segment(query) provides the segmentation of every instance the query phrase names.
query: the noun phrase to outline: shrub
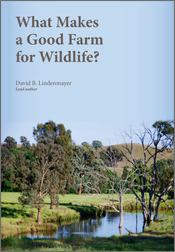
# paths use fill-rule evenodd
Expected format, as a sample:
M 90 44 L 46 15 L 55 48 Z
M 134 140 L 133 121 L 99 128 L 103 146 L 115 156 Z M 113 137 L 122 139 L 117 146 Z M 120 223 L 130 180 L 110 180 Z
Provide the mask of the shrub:
M 168 197 L 166 198 L 170 199 L 174 199 L 174 190 L 172 189 L 168 191 Z

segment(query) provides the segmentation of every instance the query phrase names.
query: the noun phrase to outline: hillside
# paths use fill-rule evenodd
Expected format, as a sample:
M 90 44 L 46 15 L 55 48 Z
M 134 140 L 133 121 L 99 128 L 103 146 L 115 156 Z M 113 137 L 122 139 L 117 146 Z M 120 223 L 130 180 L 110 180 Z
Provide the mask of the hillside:
M 19 148 L 23 146 L 21 144 L 17 144 L 17 148 Z M 1 143 L 1 146 L 5 145 L 5 143 Z
M 167 148 L 164 152 L 158 154 L 157 156 L 157 160 L 164 159 L 173 159 L 174 161 L 174 149 Z M 136 159 L 143 159 L 143 155 L 142 146 L 143 145 L 139 144 L 134 143 L 133 146 L 133 157 Z M 128 163 L 124 157 L 122 161 L 118 161 L 117 166 L 119 168 L 121 168 L 127 165 L 131 167 L 132 166 L 129 162 Z M 121 150 L 125 153 L 128 158 L 129 158 L 129 153 L 123 148 L 124 144 L 118 144 L 116 145 L 112 145 Z M 149 149 L 150 153 L 154 154 L 154 146 L 151 146 L 147 149 Z M 149 167 L 152 163 L 153 165 L 153 157 L 148 163 Z M 148 159 L 150 155 L 147 153 L 146 155 L 147 159 Z M 103 149 L 105 149 L 109 146 L 104 146 Z M 131 147 L 131 144 L 128 144 L 129 147 Z

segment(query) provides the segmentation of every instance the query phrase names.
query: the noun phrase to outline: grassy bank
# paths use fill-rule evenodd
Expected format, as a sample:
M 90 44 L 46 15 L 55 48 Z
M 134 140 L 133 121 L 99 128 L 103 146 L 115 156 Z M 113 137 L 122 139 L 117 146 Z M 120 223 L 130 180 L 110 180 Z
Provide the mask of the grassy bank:
M 61 224 L 62 222 L 71 221 L 75 221 L 75 220 L 80 218 L 80 213 L 74 210 L 64 206 L 61 206 L 60 208 L 52 210 L 47 207 L 49 206 L 43 206 L 42 213 L 42 222 L 39 226 L 36 221 L 37 217 L 37 209 L 26 206 L 24 207 L 20 204 L 15 203 L 11 204 L 7 204 L 3 203 L 1 205 L 1 238 L 12 237 L 17 234 L 36 232 L 38 232 L 42 230 L 49 230 L 56 231 L 58 224 Z
M 36 221 L 37 217 L 37 209 L 33 208 L 29 206 L 24 206 L 24 207 L 20 204 L 15 203 L 9 204 L 1 203 L 1 238 L 3 239 L 8 237 L 12 237 L 18 234 L 35 233 L 46 230 L 55 231 L 57 230 L 57 226 L 66 223 L 74 222 L 79 221 L 80 217 L 84 215 L 89 216 L 97 216 L 101 214 L 101 210 L 96 208 L 92 206 L 86 206 L 72 205 L 71 203 L 67 206 L 62 205 L 57 208 L 53 210 L 49 209 L 49 206 L 43 205 L 41 217 L 41 222 L 40 226 Z
M 141 234 L 137 234 L 120 236 L 114 236 L 107 238 L 101 238 L 97 237 L 93 238 L 86 237 L 86 238 L 73 237 L 56 240 L 57 239 L 37 239 L 33 240 L 25 238 L 18 239 L 12 238 L 2 240 L 1 247 L 2 251 L 174 251 L 174 218 L 175 217 L 171 216 L 163 219 L 160 219 L 156 222 L 152 223 L 149 228 L 145 232 Z
M 18 198 L 21 194 L 12 192 L 11 193 L 1 192 L 1 238 L 3 239 L 8 237 L 12 237 L 17 234 L 36 232 L 47 230 L 56 230 L 57 225 L 62 224 L 65 222 L 76 221 L 83 215 L 88 216 L 96 216 L 102 213 L 99 208 L 102 208 L 107 211 L 111 208 L 107 205 L 101 205 L 107 202 L 103 199 L 95 197 L 83 195 L 69 194 L 64 196 L 64 197 L 60 195 L 60 204 L 59 208 L 50 209 L 50 200 L 47 196 L 42 208 L 42 212 L 41 216 L 42 220 L 41 226 L 36 223 L 37 215 L 37 209 L 30 206 L 23 206 L 18 202 Z M 135 209 L 136 205 L 135 198 L 133 194 L 129 194 L 124 196 L 124 209 Z M 119 204 L 117 194 L 114 199 L 116 203 L 117 208 L 119 209 Z M 167 209 L 167 207 L 164 203 L 160 203 L 160 209 Z M 174 200 L 172 200 L 167 202 L 174 208 Z M 141 208 L 141 204 L 137 203 L 137 209 Z
M 133 210 L 137 208 L 138 209 L 142 209 L 142 207 L 141 203 L 136 202 L 129 199 L 125 201 L 124 200 L 124 204 L 123 209 Z M 159 208 L 159 210 L 170 210 L 164 202 L 161 202 Z M 174 210 L 174 200 L 168 200 L 165 202 L 169 204 L 169 206 L 171 206 Z M 107 210 L 111 209 L 111 207 L 107 205 L 108 206 L 104 206 L 104 209 Z M 117 203 L 115 205 L 117 209 L 120 209 L 120 205 L 121 204 Z M 156 204 L 154 208 L 155 210 L 156 208 Z
M 73 205 L 70 201 L 70 196 L 68 196 L 69 203 L 64 203 L 57 208 L 55 207 L 52 211 L 50 208 L 49 198 L 46 198 L 45 202 L 42 207 L 41 219 L 41 223 L 39 226 L 36 221 L 37 219 L 37 213 L 38 213 L 37 209 L 27 205 L 23 207 L 18 201 L 19 193 L 1 193 L 1 238 L 3 239 L 8 237 L 12 237 L 18 234 L 22 234 L 47 230 L 55 231 L 58 225 L 79 220 L 80 216 L 86 215 L 87 216 L 96 216 L 101 214 L 101 210 L 96 208 L 92 205 L 84 206 L 78 205 L 78 203 Z

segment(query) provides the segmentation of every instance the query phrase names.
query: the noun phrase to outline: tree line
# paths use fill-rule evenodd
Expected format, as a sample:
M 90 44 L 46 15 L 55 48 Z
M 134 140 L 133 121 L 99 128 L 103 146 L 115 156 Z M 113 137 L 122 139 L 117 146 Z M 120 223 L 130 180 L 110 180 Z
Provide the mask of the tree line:
M 121 150 L 114 146 L 104 147 L 100 141 L 94 140 L 91 145 L 84 141 L 81 145 L 76 145 L 72 140 L 70 130 L 66 130 L 64 125 L 50 121 L 43 124 L 39 124 L 34 128 L 33 133 L 36 143 L 31 145 L 25 136 L 20 137 L 21 146 L 17 148 L 17 144 L 14 138 L 9 136 L 4 141 L 5 143 L 1 145 L 1 191 L 18 191 L 22 193 L 18 200 L 23 204 L 29 204 L 38 209 L 38 223 L 41 223 L 42 204 L 47 194 L 50 198 L 50 207 L 52 210 L 54 205 L 59 206 L 59 194 L 63 195 L 66 193 L 90 193 L 103 198 L 108 202 L 115 211 L 120 212 L 120 222 L 119 226 L 121 227 L 123 222 L 123 195 L 132 191 L 142 206 L 144 220 L 148 221 L 153 219 L 154 208 L 156 203 L 155 219 L 157 217 L 159 205 L 161 201 L 166 201 L 163 197 L 168 193 L 168 198 L 173 198 L 174 176 L 174 161 L 166 159 L 162 160 L 157 160 L 157 154 L 162 152 L 169 147 L 174 148 L 174 123 L 171 121 L 158 121 L 153 126 L 154 132 L 144 126 L 142 132 L 134 132 L 126 133 L 127 137 L 132 141 L 129 145 L 126 141 Z M 143 157 L 139 159 L 135 159 L 133 155 L 133 134 L 138 136 L 142 147 Z M 117 162 L 125 159 L 129 165 L 118 170 Z M 120 202 L 120 211 L 116 207 L 116 203 L 113 199 L 113 194 L 118 194 Z M 148 206 L 144 196 L 148 191 L 149 199 Z M 153 158 L 153 164 L 148 167 L 148 162 Z M 150 146 L 154 150 L 150 153 Z M 144 141 L 147 141 L 147 146 Z

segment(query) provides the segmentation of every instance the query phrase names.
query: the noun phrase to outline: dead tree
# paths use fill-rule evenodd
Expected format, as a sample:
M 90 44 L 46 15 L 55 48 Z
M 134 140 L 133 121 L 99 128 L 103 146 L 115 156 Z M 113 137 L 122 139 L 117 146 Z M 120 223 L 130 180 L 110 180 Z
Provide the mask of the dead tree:
M 94 197 L 100 197 L 106 200 L 111 207 L 117 212 L 120 213 L 120 219 L 119 228 L 121 228 L 123 224 L 123 197 L 125 194 L 128 189 L 129 191 L 129 189 L 135 178 L 133 175 L 134 171 L 132 173 L 128 170 L 125 174 L 125 176 L 123 176 L 122 171 L 120 175 L 119 172 L 120 169 L 117 166 L 117 158 L 115 155 L 115 153 L 111 147 L 107 152 L 104 152 L 108 157 L 110 161 L 111 167 L 107 167 L 105 164 L 101 169 L 97 170 L 92 170 L 91 168 L 91 171 L 87 170 L 84 172 L 86 173 L 90 172 L 94 174 L 96 178 L 96 182 L 95 185 L 90 182 L 92 181 L 88 181 L 85 186 L 90 191 L 94 193 Z M 103 191 L 101 189 L 101 180 L 106 181 L 107 183 L 107 193 L 103 195 Z M 117 203 L 115 199 L 114 200 L 116 194 L 118 195 L 119 199 L 120 210 L 117 209 L 116 204 Z
M 130 133 L 126 133 L 126 135 L 130 140 L 130 144 L 126 143 L 126 138 L 123 136 L 125 143 L 122 150 L 123 155 L 127 161 L 131 164 L 135 171 L 139 179 L 139 185 L 141 196 L 139 196 L 132 185 L 131 189 L 132 191 L 142 205 L 144 221 L 148 222 L 153 220 L 154 209 L 156 200 L 157 202 L 155 218 L 157 217 L 159 204 L 163 200 L 163 196 L 168 192 L 168 190 L 172 188 L 174 181 L 173 177 L 164 188 L 162 193 L 159 193 L 159 188 L 157 187 L 158 179 L 157 166 L 156 168 L 157 154 L 162 153 L 167 147 L 171 145 L 172 139 L 167 138 L 166 136 L 162 134 L 156 129 L 153 132 L 143 124 L 143 131 L 139 131 L 137 134 L 134 130 L 130 130 Z M 133 154 L 133 135 L 136 135 L 139 139 L 141 143 L 142 149 L 142 158 L 143 162 L 139 168 L 137 161 Z M 145 201 L 145 190 L 149 186 L 149 200 L 148 207 Z M 153 164 L 152 169 L 148 171 L 147 168 L 148 162 L 153 159 Z M 158 147 L 159 143 L 162 146 Z

